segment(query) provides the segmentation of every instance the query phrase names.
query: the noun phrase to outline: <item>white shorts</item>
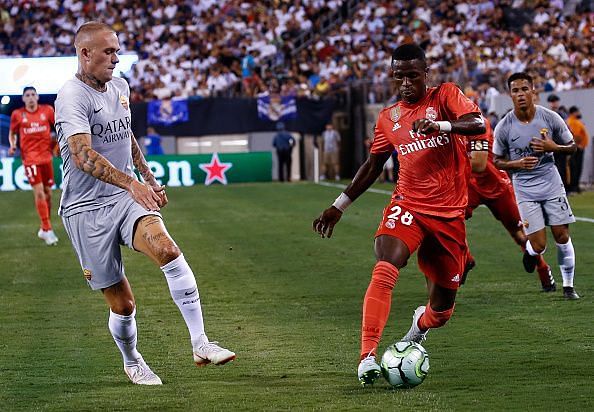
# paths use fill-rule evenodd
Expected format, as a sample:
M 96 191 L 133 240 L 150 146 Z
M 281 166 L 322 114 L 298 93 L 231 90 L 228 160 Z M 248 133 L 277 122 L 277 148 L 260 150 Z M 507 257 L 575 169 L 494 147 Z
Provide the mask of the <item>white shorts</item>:
M 542 229 L 546 226 L 555 226 L 573 223 L 576 221 L 568 201 L 567 197 L 564 195 L 559 197 L 542 201 L 522 201 L 518 203 L 518 207 L 521 217 L 524 230 L 527 235 L 534 233 Z
M 155 215 L 161 217 L 160 213 L 146 210 L 127 194 L 116 203 L 96 209 L 83 212 L 62 218 L 64 226 L 78 257 L 85 278 L 91 289 L 96 290 L 111 286 L 121 281 L 125 275 L 120 249 L 120 245 L 125 245 L 133 249 L 133 239 L 136 222 L 142 217 L 148 215 Z

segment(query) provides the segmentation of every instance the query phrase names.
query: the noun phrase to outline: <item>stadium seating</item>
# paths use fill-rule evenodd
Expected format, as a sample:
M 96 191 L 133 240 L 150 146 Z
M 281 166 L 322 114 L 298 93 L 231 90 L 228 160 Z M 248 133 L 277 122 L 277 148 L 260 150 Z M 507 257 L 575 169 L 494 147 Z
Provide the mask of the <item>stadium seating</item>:
M 237 0 L 226 1 L 202 0 L 198 2 L 183 0 L 153 1 L 151 7 L 134 0 L 84 2 L 73 0 L 56 0 L 33 6 L 33 2 L 0 0 L 0 56 L 57 56 L 73 54 L 73 33 L 82 22 L 94 19 L 109 22 L 118 33 L 123 53 L 136 52 L 141 59 L 128 74 L 133 101 L 185 97 L 253 95 L 264 90 L 308 96 L 323 96 L 342 89 L 345 84 L 355 82 L 367 84 L 370 101 L 384 101 L 390 97 L 389 72 L 390 50 L 402 42 L 416 41 L 426 49 L 433 81 L 452 81 L 474 90 L 484 100 L 504 90 L 506 77 L 513 71 L 527 70 L 534 74 L 541 91 L 560 91 L 594 86 L 594 66 L 590 56 L 594 55 L 594 16 L 587 1 L 478 0 L 465 2 L 448 0 L 393 1 L 304 0 L 296 2 L 259 0 L 252 2 Z M 248 52 L 253 52 L 257 76 L 247 79 L 242 70 L 242 60 Z

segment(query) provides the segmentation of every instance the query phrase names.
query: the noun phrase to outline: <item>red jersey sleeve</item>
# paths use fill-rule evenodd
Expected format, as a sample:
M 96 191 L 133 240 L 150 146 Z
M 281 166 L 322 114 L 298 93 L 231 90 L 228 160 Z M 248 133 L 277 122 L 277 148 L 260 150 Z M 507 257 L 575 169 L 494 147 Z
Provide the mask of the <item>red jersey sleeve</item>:
M 387 122 L 384 118 L 383 114 L 386 112 L 382 111 L 378 116 L 374 132 L 374 138 L 369 152 L 375 154 L 380 153 L 391 152 L 395 149 L 391 142 L 387 139 L 385 127 Z
M 20 110 L 17 109 L 12 112 L 10 120 L 10 131 L 18 134 L 20 125 L 20 121 L 21 117 Z
M 462 93 L 462 91 L 453 83 L 444 83 L 439 89 L 441 108 L 442 106 L 445 110 L 449 120 L 455 120 L 466 114 L 473 113 L 480 113 L 478 106 Z
M 53 129 L 55 126 L 55 112 L 53 108 L 53 107 L 48 105 L 47 108 L 47 117 L 50 124 Z

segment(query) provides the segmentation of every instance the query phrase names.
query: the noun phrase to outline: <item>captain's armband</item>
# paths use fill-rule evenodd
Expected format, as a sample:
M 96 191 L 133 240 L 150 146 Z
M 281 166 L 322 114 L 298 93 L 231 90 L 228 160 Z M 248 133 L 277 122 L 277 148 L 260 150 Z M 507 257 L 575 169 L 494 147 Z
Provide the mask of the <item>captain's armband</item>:
M 489 142 L 485 140 L 474 140 L 470 142 L 470 150 L 473 151 L 489 151 Z

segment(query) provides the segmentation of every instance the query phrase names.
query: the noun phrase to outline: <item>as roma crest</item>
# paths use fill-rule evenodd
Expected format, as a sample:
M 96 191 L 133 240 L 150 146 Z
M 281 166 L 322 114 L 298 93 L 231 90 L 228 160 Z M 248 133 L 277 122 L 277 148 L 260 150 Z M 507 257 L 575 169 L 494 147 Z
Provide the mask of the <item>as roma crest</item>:
M 128 98 L 126 96 L 122 95 L 120 95 L 119 98 L 121 105 L 125 108 L 123 109 L 128 110 L 129 108 Z

